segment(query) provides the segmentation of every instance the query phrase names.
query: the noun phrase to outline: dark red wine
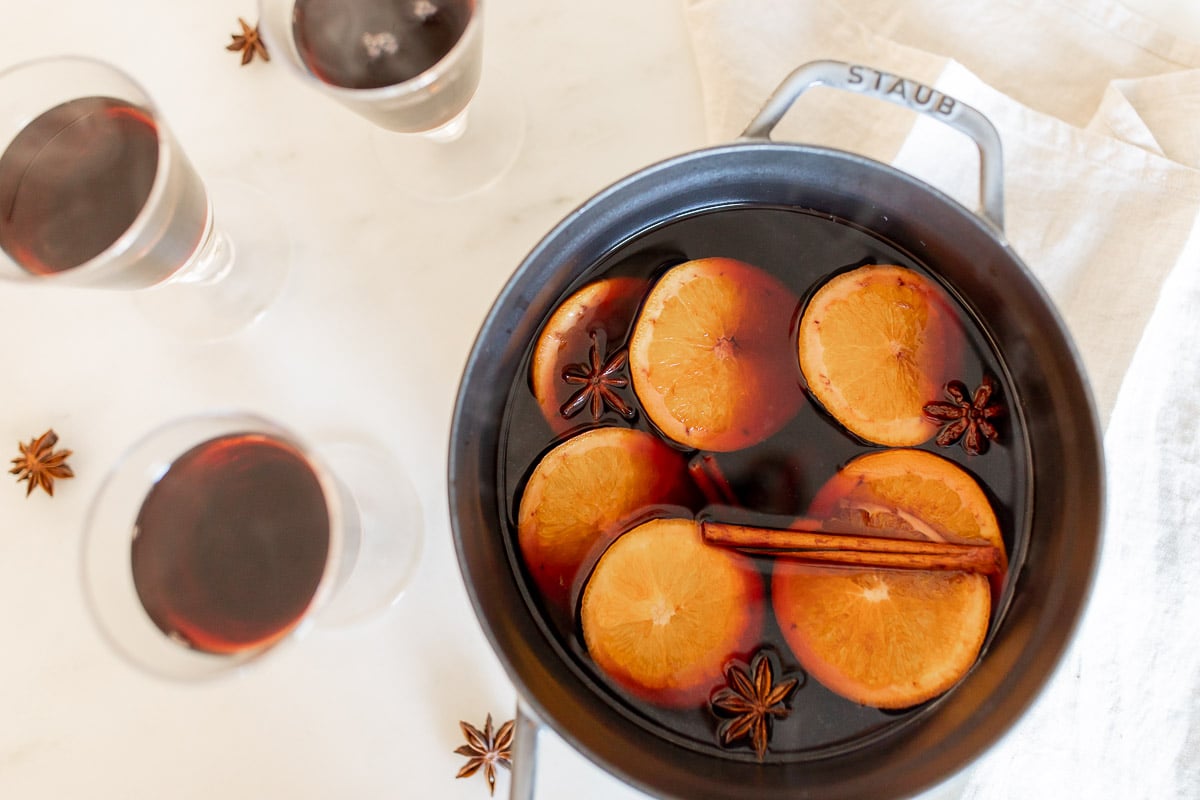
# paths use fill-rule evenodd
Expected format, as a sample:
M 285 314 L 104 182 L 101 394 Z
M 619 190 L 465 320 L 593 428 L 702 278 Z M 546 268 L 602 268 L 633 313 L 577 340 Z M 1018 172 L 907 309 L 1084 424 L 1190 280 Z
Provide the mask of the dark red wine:
M 33 274 L 52 274 L 77 267 L 105 250 L 129 229 L 146 202 L 155 179 L 159 156 L 158 132 L 151 116 L 145 109 L 108 97 L 85 97 L 61 104 L 38 116 L 15 137 L 0 158 L 0 245 L 17 264 Z
M 249 433 L 222 436 L 200 444 L 176 459 L 148 493 L 138 514 L 132 550 L 133 578 L 140 602 L 161 631 L 197 650 L 216 653 L 234 653 L 266 644 L 287 633 L 307 611 L 325 571 L 330 545 L 330 518 L 321 484 L 306 458 L 291 445 L 265 435 Z
M 293 35 L 301 58 L 312 73 L 325 82 L 337 86 L 356 89 L 378 88 L 404 82 L 426 71 L 444 57 L 460 39 L 474 10 L 474 0 L 296 0 L 293 17 Z

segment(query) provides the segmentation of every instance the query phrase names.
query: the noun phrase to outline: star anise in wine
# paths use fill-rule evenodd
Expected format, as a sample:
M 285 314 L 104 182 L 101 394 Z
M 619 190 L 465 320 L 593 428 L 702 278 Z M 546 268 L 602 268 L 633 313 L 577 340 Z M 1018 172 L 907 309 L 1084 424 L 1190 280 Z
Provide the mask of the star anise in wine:
M 997 388 L 995 380 L 985 374 L 980 385 L 973 394 L 969 394 L 965 383 L 956 380 L 947 383 L 944 390 L 948 403 L 938 401 L 927 403 L 924 407 L 924 413 L 930 419 L 943 425 L 935 440 L 939 446 L 948 447 L 961 440 L 964 451 L 971 455 L 979 455 L 987 451 L 990 442 L 999 439 L 999 433 L 992 420 L 1004 415 L 1005 410 L 1001 403 L 991 401 Z
M 747 739 L 761 762 L 768 748 L 773 718 L 785 719 L 791 711 L 786 704 L 788 697 L 800 685 L 800 679 L 794 677 L 776 683 L 772 664 L 765 651 L 759 651 L 753 658 L 747 671 L 736 663 L 730 665 L 726 671 L 727 686 L 716 692 L 710 701 L 714 713 L 720 716 L 733 715 L 721 723 L 717 732 L 721 745 L 727 747 L 739 740 Z
M 514 721 L 504 722 L 497 731 L 493 730 L 492 716 L 488 713 L 483 731 L 464 721 L 458 723 L 468 743 L 454 750 L 456 754 L 467 756 L 469 760 L 457 773 L 456 778 L 464 778 L 473 775 L 482 768 L 489 787 L 489 794 L 494 795 L 496 777 L 495 770 L 497 765 L 511 769 L 511 751 Z
M 230 51 L 242 51 L 241 65 L 244 66 L 250 63 L 256 55 L 266 61 L 270 60 L 266 46 L 260 37 L 257 24 L 252 27 L 243 19 L 239 17 L 238 21 L 242 29 L 241 34 L 231 34 L 232 42 L 225 48 Z
M 12 459 L 13 468 L 8 472 L 17 476 L 17 482 L 27 481 L 27 498 L 38 485 L 52 497 L 54 480 L 75 477 L 71 467 L 64 462 L 72 454 L 71 450 L 53 450 L 58 441 L 58 436 L 53 429 L 30 441 L 28 445 L 17 443 L 22 456 Z
M 564 419 L 572 417 L 588 406 L 593 420 L 598 422 L 607 407 L 612 409 L 628 420 L 637 414 L 616 391 L 628 385 L 629 379 L 621 374 L 627 364 L 628 352 L 623 348 L 611 355 L 606 356 L 604 343 L 600 332 L 592 331 L 588 362 L 570 365 L 563 369 L 562 378 L 568 384 L 581 386 L 559 410 Z

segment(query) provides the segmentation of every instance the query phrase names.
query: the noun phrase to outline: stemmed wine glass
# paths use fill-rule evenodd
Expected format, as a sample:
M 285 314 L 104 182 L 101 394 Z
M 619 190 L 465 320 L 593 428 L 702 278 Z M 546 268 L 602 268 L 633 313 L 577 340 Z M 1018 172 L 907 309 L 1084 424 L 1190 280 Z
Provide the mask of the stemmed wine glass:
M 518 83 L 483 67 L 483 0 L 259 0 L 261 35 L 268 48 L 308 84 L 377 125 L 373 141 L 378 156 L 395 179 L 397 188 L 423 199 L 454 199 L 488 187 L 513 165 L 525 134 L 524 108 L 515 91 Z
M 216 338 L 233 333 L 258 318 L 281 287 L 287 269 L 288 243 L 280 225 L 244 187 L 220 197 L 216 212 L 209 192 L 146 91 L 129 76 L 110 64 L 85 57 L 59 56 L 24 62 L 0 72 L 0 278 L 17 282 L 136 290 L 140 308 L 157 324 L 191 338 Z
M 109 642 L 135 665 L 167 678 L 192 679 L 216 676 L 262 656 L 315 621 L 335 625 L 349 624 L 385 609 L 401 595 L 418 559 L 422 535 L 420 504 L 400 468 L 383 452 L 368 443 L 341 442 L 315 449 L 278 424 L 250 413 L 230 412 L 186 417 L 161 426 L 136 443 L 110 471 L 88 512 L 83 546 L 83 577 L 90 608 Z

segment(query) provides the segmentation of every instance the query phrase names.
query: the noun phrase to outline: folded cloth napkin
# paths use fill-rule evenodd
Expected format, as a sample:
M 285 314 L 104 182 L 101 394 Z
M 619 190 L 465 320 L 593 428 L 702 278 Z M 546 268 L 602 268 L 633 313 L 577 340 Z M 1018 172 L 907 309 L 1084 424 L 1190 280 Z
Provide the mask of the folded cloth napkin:
M 1108 521 L 1095 589 L 1077 637 L 1046 691 L 1024 719 L 955 786 L 963 798 L 1200 798 L 1200 651 L 1195 620 L 1200 619 L 1200 537 L 1186 535 L 1200 525 L 1200 358 L 1193 354 L 1200 326 L 1200 115 L 1200 46 L 1181 41 L 1112 0 L 684 0 L 699 73 L 710 140 L 717 143 L 735 138 L 785 76 L 804 62 L 825 58 L 856 62 L 926 83 L 984 112 L 1000 131 L 1005 159 L 1006 237 L 1053 298 L 1080 350 L 1104 424 L 1108 471 Z M 969 208 L 978 207 L 977 161 L 970 141 L 939 123 L 867 98 L 818 89 L 805 94 L 772 135 L 777 139 L 835 146 L 893 164 L 952 195 Z

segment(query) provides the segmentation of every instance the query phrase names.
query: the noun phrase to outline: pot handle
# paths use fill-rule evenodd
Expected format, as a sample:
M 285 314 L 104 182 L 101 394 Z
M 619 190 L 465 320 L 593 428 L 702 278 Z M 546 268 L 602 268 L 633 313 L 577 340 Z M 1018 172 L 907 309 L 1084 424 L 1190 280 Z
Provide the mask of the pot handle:
M 512 752 L 512 771 L 509 796 L 510 800 L 533 800 L 536 780 L 536 764 L 538 737 L 542 724 L 524 702 L 518 700 Z
M 803 92 L 814 86 L 826 86 L 867 95 L 902 106 L 947 124 L 970 137 L 978 147 L 980 159 L 981 201 L 983 216 L 1004 231 L 1003 170 L 1001 141 L 996 128 L 981 112 L 924 84 L 857 64 L 827 60 L 811 62 L 798 68 L 787 77 L 742 134 L 742 139 L 769 139 L 772 131 Z

